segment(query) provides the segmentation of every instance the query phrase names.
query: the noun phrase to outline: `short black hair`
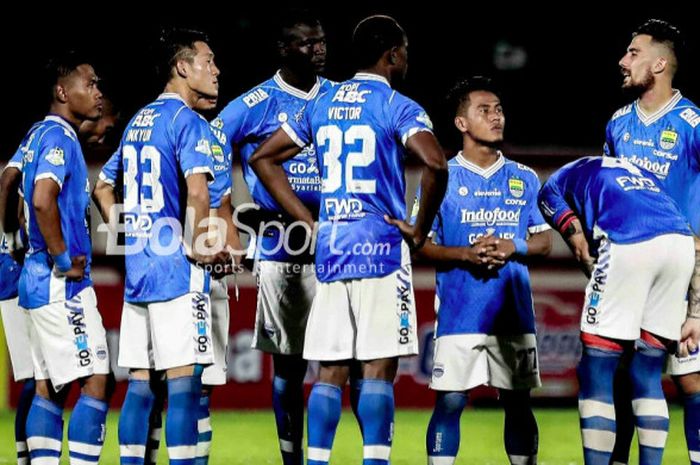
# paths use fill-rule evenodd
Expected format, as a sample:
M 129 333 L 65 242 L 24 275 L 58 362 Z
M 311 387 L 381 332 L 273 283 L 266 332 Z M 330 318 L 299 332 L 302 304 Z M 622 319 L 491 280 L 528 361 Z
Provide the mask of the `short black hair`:
M 296 26 L 301 24 L 311 27 L 316 27 L 321 26 L 320 18 L 315 13 L 308 9 L 296 8 L 291 8 L 281 12 L 278 17 L 276 27 L 277 40 L 286 43 L 289 41 L 288 31 Z
M 209 43 L 209 38 L 207 34 L 203 32 L 195 30 L 182 28 L 171 28 L 162 30 L 158 42 L 156 49 L 156 72 L 159 80 L 166 82 L 170 80 L 172 71 L 178 60 L 183 59 L 190 61 L 194 58 L 195 42 L 202 42 Z
M 57 54 L 48 61 L 44 68 L 44 84 L 43 88 L 45 89 L 48 102 L 52 102 L 54 97 L 54 90 L 59 80 L 68 76 L 76 70 L 79 66 L 92 63 L 92 58 L 82 51 L 76 50 L 66 50 Z
M 470 93 L 476 91 L 484 91 L 493 93 L 500 98 L 500 92 L 498 88 L 494 83 L 491 78 L 483 76 L 474 76 L 467 79 L 463 79 L 459 81 L 451 88 L 446 97 L 446 101 L 449 109 L 455 115 L 459 114 L 468 102 Z
M 391 17 L 382 15 L 375 15 L 364 19 L 358 23 L 353 33 L 352 45 L 355 63 L 358 68 L 365 68 L 374 65 L 386 51 L 394 47 L 400 47 L 404 42 L 406 36 L 404 31 L 395 19 Z
M 647 35 L 651 36 L 653 41 L 664 44 L 670 48 L 677 56 L 684 50 L 684 40 L 680 31 L 677 27 L 666 21 L 658 19 L 649 19 L 635 29 L 632 35 L 634 37 L 638 35 Z

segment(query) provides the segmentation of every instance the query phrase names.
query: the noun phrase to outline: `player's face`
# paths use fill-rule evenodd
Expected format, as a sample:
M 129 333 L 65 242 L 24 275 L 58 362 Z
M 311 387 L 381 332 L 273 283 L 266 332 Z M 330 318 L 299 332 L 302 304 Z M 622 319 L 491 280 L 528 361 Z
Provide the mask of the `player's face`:
M 303 24 L 297 24 L 286 33 L 287 41 L 283 46 L 282 54 L 287 63 L 293 67 L 298 67 L 300 72 L 307 72 L 311 71 L 315 74 L 319 74 L 323 72 L 325 68 L 327 51 L 325 33 L 320 25 L 314 26 Z
M 98 119 L 93 121 L 89 120 L 84 121 L 80 126 L 79 133 L 85 137 L 85 143 L 90 146 L 94 146 L 104 144 L 107 135 L 113 131 L 116 125 L 118 115 L 113 112 L 110 105 L 105 105 L 102 116 Z
M 494 93 L 486 91 L 474 91 L 469 94 L 469 101 L 466 111 L 456 117 L 455 123 L 459 129 L 465 131 L 475 140 L 487 145 L 496 145 L 503 142 L 504 134 L 505 117 L 500 100 Z
M 397 77 L 402 80 L 406 77 L 408 69 L 408 42 L 406 37 L 404 35 L 404 41 L 403 45 L 397 48 L 394 55 L 395 65 L 397 72 Z
M 206 42 L 196 41 L 194 47 L 196 53 L 191 63 L 187 63 L 188 71 L 187 78 L 190 88 L 207 99 L 215 101 L 218 96 L 218 90 L 219 86 L 218 79 L 220 72 L 214 61 L 214 54 Z
M 60 85 L 65 93 L 65 99 L 70 111 L 79 118 L 83 120 L 96 120 L 100 118 L 103 110 L 103 105 L 102 94 L 98 87 L 98 78 L 92 66 L 88 64 L 83 64 L 78 66 L 75 70 L 60 83 Z
M 619 64 L 623 78 L 622 88 L 629 91 L 635 91 L 642 92 L 650 88 L 654 81 L 654 76 L 652 72 L 652 66 L 658 57 L 653 46 L 651 36 L 643 34 L 634 37 L 627 49 L 626 53 L 619 62 Z

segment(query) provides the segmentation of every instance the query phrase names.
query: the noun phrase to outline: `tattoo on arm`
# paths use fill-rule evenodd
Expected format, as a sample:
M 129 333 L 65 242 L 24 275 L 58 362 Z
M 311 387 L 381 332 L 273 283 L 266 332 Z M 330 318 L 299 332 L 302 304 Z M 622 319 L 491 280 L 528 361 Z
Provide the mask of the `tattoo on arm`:
M 689 288 L 688 299 L 688 317 L 700 319 L 700 239 L 695 238 L 695 264 Z

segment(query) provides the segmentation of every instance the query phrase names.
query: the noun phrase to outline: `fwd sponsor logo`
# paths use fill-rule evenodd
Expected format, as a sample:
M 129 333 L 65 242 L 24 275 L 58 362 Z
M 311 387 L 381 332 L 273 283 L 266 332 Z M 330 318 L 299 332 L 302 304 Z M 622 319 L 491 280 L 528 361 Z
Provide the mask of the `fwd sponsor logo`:
M 655 174 L 657 177 L 664 178 L 668 175 L 670 168 L 670 162 L 661 163 L 659 162 L 654 162 L 648 159 L 640 157 L 636 155 L 629 156 L 621 155 L 621 159 L 629 161 L 635 165 L 645 169 Z
M 504 210 L 500 208 L 497 208 L 493 210 L 488 210 L 481 208 L 480 210 L 472 211 L 465 209 L 461 209 L 461 224 L 483 224 L 491 226 L 498 224 L 518 224 L 520 219 L 520 210 Z
M 659 192 L 660 190 L 656 185 L 652 179 L 646 177 L 640 176 L 620 176 L 616 178 L 616 183 L 626 191 L 635 190 L 647 190 L 655 192 Z
M 330 219 L 361 216 L 363 212 L 363 206 L 361 201 L 356 199 L 340 199 L 330 198 L 325 200 L 325 206 L 327 215 Z

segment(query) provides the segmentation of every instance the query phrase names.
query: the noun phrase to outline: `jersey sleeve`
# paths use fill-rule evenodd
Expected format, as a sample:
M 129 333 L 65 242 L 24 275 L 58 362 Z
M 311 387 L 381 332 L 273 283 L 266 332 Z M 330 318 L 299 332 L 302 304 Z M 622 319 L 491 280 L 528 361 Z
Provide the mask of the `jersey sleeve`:
M 606 127 L 605 136 L 605 141 L 603 147 L 603 156 L 616 157 L 613 135 L 613 122 L 612 120 L 607 123 Z
M 540 183 L 538 178 L 533 174 L 531 183 L 536 188 L 530 190 L 530 198 L 528 204 L 530 208 L 528 216 L 528 232 L 531 234 L 535 234 L 543 232 L 552 228 L 547 223 L 542 214 L 537 206 L 537 196 L 540 189 Z
M 214 127 L 222 132 L 226 136 L 226 141 L 221 141 L 226 145 L 232 147 L 244 140 L 246 136 L 254 132 L 256 126 L 263 120 L 259 116 L 261 107 L 264 103 L 259 103 L 252 107 L 245 103 L 243 96 L 240 96 L 229 103 L 212 123 Z
M 69 171 L 67 168 L 70 164 L 72 156 L 73 145 L 77 142 L 60 127 L 48 129 L 38 146 L 38 153 L 34 155 L 38 160 L 34 179 L 34 183 L 42 179 L 50 179 L 56 182 L 61 190 Z
M 308 102 L 302 111 L 281 125 L 281 129 L 293 140 L 296 145 L 302 148 L 305 147 L 313 142 L 313 135 L 311 123 L 311 117 L 317 100 L 313 100 Z
M 566 174 L 563 169 L 551 176 L 545 183 L 538 195 L 538 204 L 543 217 L 549 224 L 560 232 L 566 230 L 571 223 L 577 218 L 572 208 L 566 201 L 562 191 L 562 180 Z
M 103 166 L 99 174 L 99 179 L 115 188 L 122 170 L 122 150 L 120 146 Z
M 183 109 L 175 117 L 173 129 L 175 138 L 176 155 L 181 170 L 185 178 L 195 174 L 206 174 L 211 182 L 214 178 L 214 170 L 212 160 L 212 151 L 211 147 L 212 137 L 208 122 L 193 112 L 187 109 Z
M 422 131 L 433 132 L 433 124 L 425 110 L 418 104 L 412 100 L 398 94 L 396 94 L 395 101 L 395 108 L 390 108 L 393 119 L 393 126 L 396 136 L 402 143 L 405 146 L 410 137 Z

